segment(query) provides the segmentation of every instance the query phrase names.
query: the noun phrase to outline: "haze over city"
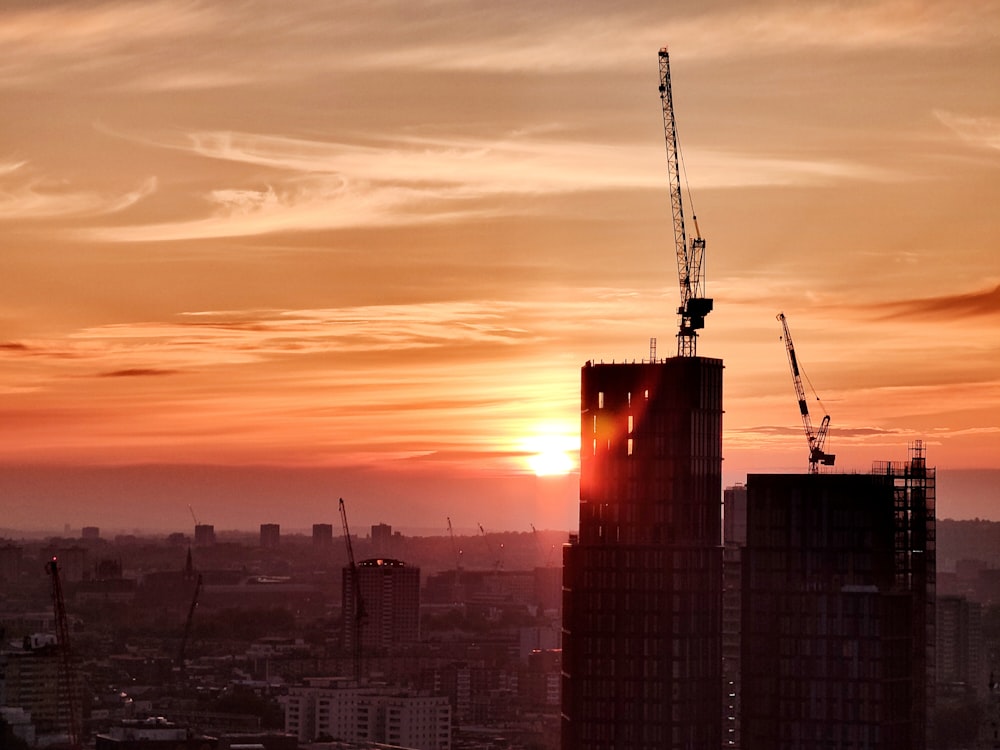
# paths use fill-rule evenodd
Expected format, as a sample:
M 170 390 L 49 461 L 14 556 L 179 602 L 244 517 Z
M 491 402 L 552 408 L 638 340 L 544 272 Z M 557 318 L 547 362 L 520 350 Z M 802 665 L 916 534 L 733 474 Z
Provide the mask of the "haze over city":
M 384 520 L 405 528 L 519 529 L 576 527 L 581 364 L 644 359 L 655 336 L 660 358 L 674 353 L 678 293 L 656 66 L 656 50 L 669 43 L 678 131 L 694 206 L 707 246 L 708 293 L 716 300 L 698 354 L 725 359 L 724 484 L 742 481 L 748 472 L 805 471 L 807 452 L 775 314 L 786 313 L 802 365 L 833 420 L 827 446 L 841 471 L 866 471 L 875 459 L 903 460 L 909 442 L 922 438 L 938 475 L 938 517 L 995 517 L 1000 473 L 1000 219 L 995 208 L 1000 197 L 1000 4 L 993 2 L 754 3 L 478 4 L 328 3 L 310 0 L 293 4 L 181 2 L 12 2 L 0 10 L 0 238 L 0 485 L 4 527 L 187 528 L 190 505 L 215 528 L 254 528 L 263 521 L 298 527 L 336 518 L 336 497 L 349 498 L 356 526 Z

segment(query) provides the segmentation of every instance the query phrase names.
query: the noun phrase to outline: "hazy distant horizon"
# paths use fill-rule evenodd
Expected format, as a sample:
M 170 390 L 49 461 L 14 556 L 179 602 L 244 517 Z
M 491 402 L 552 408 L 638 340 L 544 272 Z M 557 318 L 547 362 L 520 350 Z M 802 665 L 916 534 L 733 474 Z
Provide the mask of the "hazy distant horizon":
M 573 533 L 578 525 L 578 475 L 500 477 L 485 483 L 477 478 L 442 479 L 434 475 L 396 472 L 387 485 L 385 475 L 359 470 L 331 469 L 290 469 L 283 467 L 63 467 L 57 472 L 48 467 L 0 467 L 0 496 L 6 501 L 3 527 L 19 533 L 46 533 L 62 537 L 65 523 L 76 537 L 83 526 L 98 526 L 103 538 L 132 533 L 164 534 L 178 532 L 193 534 L 192 507 L 200 522 L 214 525 L 216 532 L 253 533 L 264 523 L 280 523 L 283 533 L 310 532 L 314 523 L 330 523 L 339 531 L 338 498 L 344 497 L 353 533 L 365 536 L 372 524 L 385 523 L 404 534 L 422 536 L 446 535 L 449 516 L 456 533 L 475 535 L 481 523 L 488 532 L 530 532 L 532 528 Z M 1000 469 L 937 469 L 937 518 L 961 520 L 980 519 L 1000 521 L 996 492 L 983 487 L 1000 487 Z M 450 503 L 439 513 L 440 498 L 447 492 L 465 496 L 464 502 Z M 727 486 L 745 480 L 745 475 L 723 482 Z

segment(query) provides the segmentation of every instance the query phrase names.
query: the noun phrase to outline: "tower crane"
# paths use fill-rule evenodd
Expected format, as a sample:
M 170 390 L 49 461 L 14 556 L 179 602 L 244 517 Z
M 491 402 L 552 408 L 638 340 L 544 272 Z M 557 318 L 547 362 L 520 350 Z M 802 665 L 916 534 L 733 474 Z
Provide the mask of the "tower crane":
M 198 573 L 191 602 L 189 608 L 186 619 L 181 641 L 178 650 L 176 661 L 176 666 L 182 677 L 185 666 L 185 661 L 186 647 L 189 640 L 192 627 L 193 619 L 199 600 L 203 585 L 203 577 L 201 573 Z
M 798 402 L 803 425 L 809 447 L 809 474 L 817 474 L 819 465 L 833 466 L 835 462 L 835 455 L 823 452 L 831 417 L 825 413 L 818 430 L 813 427 L 803 386 L 796 354 L 785 316 L 782 312 L 777 315 L 777 319 L 782 325 L 784 342 L 792 375 L 793 384 Z
M 461 552 L 456 543 L 451 520 L 449 515 L 447 518 L 448 529 L 452 550 L 456 565 L 453 582 L 453 598 L 456 602 L 461 601 L 462 597 L 461 580 Z
M 664 47 L 659 52 L 659 89 L 662 106 L 674 234 L 674 240 L 680 290 L 680 305 L 677 312 L 680 317 L 677 355 L 683 357 L 697 357 L 697 331 L 705 327 L 705 317 L 713 310 L 713 299 L 705 297 L 705 241 L 701 236 L 696 217 L 693 213 L 694 235 L 688 244 L 684 220 L 680 176 L 680 160 L 672 95 L 668 49 Z
M 459 550 L 456 544 L 452 523 L 450 517 L 446 517 L 447 519 L 448 529 L 452 550 L 456 565 L 456 571 L 461 571 L 461 550 Z
M 499 553 L 495 551 L 493 546 L 490 541 L 486 531 L 480 522 L 478 526 L 489 552 L 490 556 L 494 558 L 494 572 L 498 572 L 503 566 L 503 560 L 504 544 L 501 542 Z
M 57 630 L 58 647 L 61 659 L 59 684 L 61 695 L 61 701 L 69 708 L 69 722 L 68 731 L 70 748 L 77 750 L 81 747 L 82 733 L 82 720 L 81 707 L 76 688 L 76 677 L 72 662 L 68 622 L 57 557 L 53 557 L 45 566 L 47 572 L 51 577 L 51 593 Z
M 361 634 L 363 622 L 366 618 L 366 612 L 360 585 L 358 569 L 355 561 L 344 501 L 341 497 L 339 503 L 339 509 L 348 556 L 350 581 L 353 594 L 354 605 L 353 622 L 351 623 L 354 652 L 354 680 L 360 680 L 361 674 Z

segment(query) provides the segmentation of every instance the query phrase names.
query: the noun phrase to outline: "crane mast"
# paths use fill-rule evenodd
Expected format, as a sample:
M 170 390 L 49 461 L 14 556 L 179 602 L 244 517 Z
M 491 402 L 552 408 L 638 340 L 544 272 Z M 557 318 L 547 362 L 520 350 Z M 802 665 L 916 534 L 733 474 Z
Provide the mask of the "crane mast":
M 69 636 L 68 620 L 57 558 L 53 557 L 45 566 L 47 572 L 51 577 L 51 593 L 57 630 L 58 647 L 61 659 L 59 684 L 62 702 L 68 707 L 69 719 L 68 733 L 70 747 L 77 750 L 81 747 L 82 735 L 82 722 L 81 707 L 76 688 L 76 676 L 73 666 Z
M 201 573 L 198 573 L 191 602 L 189 607 L 181 640 L 176 660 L 176 666 L 182 677 L 185 666 L 185 661 L 186 647 L 189 641 L 194 615 L 198 605 L 203 585 L 203 577 Z
M 713 300 L 704 296 L 704 272 L 705 240 L 701 237 L 696 216 L 692 216 L 694 227 L 694 235 L 688 244 L 685 226 L 680 175 L 680 161 L 673 104 L 668 50 L 664 47 L 659 52 L 659 89 L 662 106 L 674 234 L 674 240 L 680 290 L 678 345 L 677 354 L 683 357 L 697 357 L 697 331 L 705 327 L 705 317 L 713 310 Z
M 339 509 L 348 556 L 350 581 L 353 592 L 354 606 L 354 615 L 352 625 L 352 636 L 354 651 L 353 657 L 354 675 L 355 680 L 360 680 L 361 674 L 361 631 L 363 622 L 366 617 L 365 607 L 360 587 L 359 575 L 353 551 L 344 501 L 340 497 L 339 504 Z
M 835 455 L 824 452 L 824 447 L 830 423 L 830 418 L 828 414 L 824 415 L 818 430 L 813 427 L 803 386 L 796 354 L 784 313 L 779 313 L 776 318 L 782 325 L 784 342 L 792 375 L 793 385 L 798 402 L 803 425 L 809 447 L 809 474 L 817 474 L 819 465 L 832 466 L 835 462 Z

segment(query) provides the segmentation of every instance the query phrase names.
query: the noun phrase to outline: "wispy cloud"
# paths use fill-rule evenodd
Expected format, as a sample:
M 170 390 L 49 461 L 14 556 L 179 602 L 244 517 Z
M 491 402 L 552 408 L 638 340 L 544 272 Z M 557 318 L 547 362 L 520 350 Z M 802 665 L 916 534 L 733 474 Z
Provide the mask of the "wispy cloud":
M 696 4 L 674 3 L 667 18 L 654 6 L 637 3 L 610 6 L 579 4 L 569 20 L 565 14 L 544 6 L 520 8 L 520 14 L 501 13 L 487 6 L 458 3 L 447 4 L 451 12 L 437 15 L 467 32 L 450 35 L 443 27 L 446 21 L 425 23 L 423 36 L 397 39 L 397 43 L 369 49 L 356 56 L 362 66 L 444 71 L 572 73 L 635 66 L 637 48 L 653 50 L 670 40 L 677 40 L 676 51 L 683 58 L 713 59 L 795 55 L 805 50 L 855 51 L 953 47 L 989 37 L 990 32 L 982 22 L 984 13 L 999 14 L 992 3 L 943 4 L 921 0 L 886 0 L 861 4 L 837 2 L 804 3 L 735 4 L 719 9 Z
M 75 189 L 64 182 L 32 172 L 25 162 L 17 162 L 6 168 L 0 164 L 0 220 L 28 220 L 44 218 L 98 216 L 118 213 L 132 206 L 156 190 L 157 182 L 155 178 L 149 178 L 133 189 L 115 194 L 100 193 L 92 190 Z
M 0 11 L 0 84 L 21 86 L 65 76 L 69 73 L 114 72 L 129 75 L 135 70 L 136 62 L 148 58 L 153 42 L 185 40 L 210 30 L 220 21 L 220 15 L 209 5 L 191 1 L 154 0 L 142 3 L 126 2 L 35 4 L 25 10 L 10 6 Z
M 1000 316 L 1000 285 L 992 289 L 968 293 L 899 301 L 885 304 L 880 307 L 888 313 L 887 318 L 935 318 L 946 324 L 952 324 L 956 318 L 969 318 L 989 316 Z
M 568 75 L 638 66 L 637 49 L 654 49 L 676 39 L 679 56 L 708 59 L 792 55 L 805 50 L 884 50 L 957 47 L 989 36 L 999 13 L 992 2 L 943 3 L 924 0 L 886 0 L 861 4 L 837 2 L 752 4 L 708 9 L 697 3 L 675 3 L 668 16 L 647 3 L 578 3 L 568 15 L 560 5 L 517 3 L 500 6 L 456 0 L 407 9 L 402 3 L 348 3 L 304 2 L 278 8 L 269 2 L 218 3 L 158 0 L 146 3 L 117 2 L 67 3 L 0 11 L 0 85 L 28 86 L 80 75 L 95 77 L 105 89 L 180 90 L 259 85 L 263 81 L 295 81 L 303 70 L 327 72 L 405 70 L 414 75 L 421 72 L 524 73 Z M 246 49 L 269 62 L 265 65 L 247 66 Z M 184 55 L 165 54 L 182 47 Z
M 123 377 L 127 378 L 132 377 L 140 377 L 157 376 L 177 374 L 177 370 L 171 370 L 151 368 L 129 368 L 127 369 L 117 370 L 100 373 L 100 377 L 107 377 L 116 378 Z
M 935 109 L 934 114 L 940 122 L 946 126 L 961 138 L 961 140 L 973 147 L 994 150 L 1000 150 L 1000 118 L 984 116 L 972 116 L 962 115 Z
M 501 139 L 454 139 L 400 138 L 378 145 L 313 141 L 278 136 L 228 132 L 204 132 L 164 145 L 214 159 L 274 169 L 266 185 L 218 188 L 204 195 L 210 216 L 151 225 L 105 227 L 93 231 L 95 238 L 108 241 L 157 241 L 254 235 L 288 231 L 425 224 L 502 214 L 532 213 L 532 205 L 521 201 L 505 204 L 494 199 L 562 195 L 591 191 L 643 189 L 664 190 L 664 157 L 654 145 L 617 145 L 517 135 Z M 889 171 L 838 160 L 808 160 L 695 150 L 689 158 L 699 165 L 697 188 L 764 186 L 818 186 L 844 181 L 888 181 L 899 178 Z

